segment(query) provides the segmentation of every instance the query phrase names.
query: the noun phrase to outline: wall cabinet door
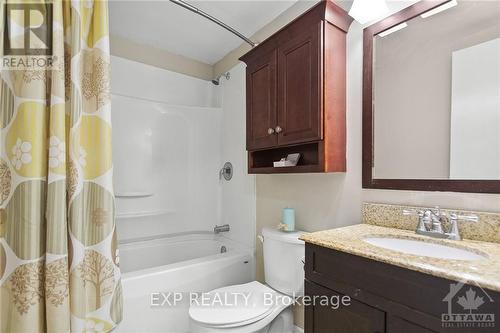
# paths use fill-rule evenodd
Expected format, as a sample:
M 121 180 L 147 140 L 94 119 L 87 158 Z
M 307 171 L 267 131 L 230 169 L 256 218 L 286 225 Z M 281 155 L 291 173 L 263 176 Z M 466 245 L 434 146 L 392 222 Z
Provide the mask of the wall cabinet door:
M 275 132 L 275 128 L 277 123 L 276 106 L 277 62 L 277 53 L 274 49 L 272 52 L 255 58 L 247 65 L 246 75 L 247 95 L 247 150 L 254 150 L 264 148 L 272 147 L 277 145 L 277 136 Z
M 283 145 L 322 140 L 322 122 L 321 97 L 322 85 L 321 70 L 322 56 L 321 51 L 322 21 L 307 28 L 299 34 L 291 37 L 286 33 L 280 40 L 278 51 L 278 126 L 282 129 L 278 139 L 279 145 Z
M 335 310 L 331 305 L 321 305 L 317 300 L 315 305 L 306 306 L 305 313 L 305 333 L 385 333 L 385 312 L 376 309 L 355 300 L 351 298 L 351 304 L 348 306 L 342 306 Z M 305 294 L 311 297 L 318 296 L 331 298 L 334 297 L 342 297 L 343 295 L 310 282 L 306 280 L 305 285 Z

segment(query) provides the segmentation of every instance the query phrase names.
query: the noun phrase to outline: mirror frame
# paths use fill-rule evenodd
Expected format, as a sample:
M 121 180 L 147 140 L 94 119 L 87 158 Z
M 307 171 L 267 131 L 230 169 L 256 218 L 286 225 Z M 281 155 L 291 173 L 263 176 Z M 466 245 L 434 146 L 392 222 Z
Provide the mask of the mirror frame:
M 374 148 L 373 101 L 373 61 L 374 37 L 380 33 L 401 23 L 405 22 L 452 0 L 423 0 L 412 5 L 365 28 L 363 32 L 363 71 L 362 124 L 362 187 L 368 189 L 412 190 L 421 191 L 444 191 L 478 193 L 500 193 L 500 180 L 473 180 L 431 179 L 373 179 Z

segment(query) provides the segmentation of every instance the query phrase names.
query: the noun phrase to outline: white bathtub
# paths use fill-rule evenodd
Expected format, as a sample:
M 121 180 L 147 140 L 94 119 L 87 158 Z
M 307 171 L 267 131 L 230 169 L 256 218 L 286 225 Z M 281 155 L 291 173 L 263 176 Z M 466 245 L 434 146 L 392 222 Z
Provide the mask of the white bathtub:
M 187 293 L 204 292 L 227 285 L 244 283 L 254 280 L 254 257 L 253 250 L 243 248 L 226 238 L 209 233 L 201 232 L 125 243 L 120 244 L 120 265 L 122 272 L 122 282 L 124 297 L 124 305 L 123 320 L 116 332 L 125 332 L 144 333 L 152 332 L 179 333 L 189 332 L 189 319 L 188 315 L 189 297 Z M 164 305 L 158 306 L 169 292 L 183 292 L 183 301 L 178 301 L 175 306 Z M 221 253 L 222 246 L 226 248 L 227 252 Z M 173 304 L 173 294 L 168 300 Z

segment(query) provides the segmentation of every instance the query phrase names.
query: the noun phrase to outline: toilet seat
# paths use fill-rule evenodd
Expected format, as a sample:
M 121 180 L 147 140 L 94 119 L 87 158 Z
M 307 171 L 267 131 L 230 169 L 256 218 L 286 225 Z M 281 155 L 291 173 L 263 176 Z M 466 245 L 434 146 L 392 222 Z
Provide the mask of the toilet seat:
M 189 314 L 190 318 L 199 325 L 216 329 L 227 329 L 240 327 L 253 324 L 266 318 L 272 320 L 276 316 L 293 302 L 292 298 L 282 294 L 256 281 L 240 285 L 234 285 L 214 290 L 202 295 L 203 299 L 210 300 L 202 304 L 202 301 L 194 302 L 190 305 Z M 217 300 L 229 301 L 221 305 Z M 277 298 L 281 301 L 276 302 Z

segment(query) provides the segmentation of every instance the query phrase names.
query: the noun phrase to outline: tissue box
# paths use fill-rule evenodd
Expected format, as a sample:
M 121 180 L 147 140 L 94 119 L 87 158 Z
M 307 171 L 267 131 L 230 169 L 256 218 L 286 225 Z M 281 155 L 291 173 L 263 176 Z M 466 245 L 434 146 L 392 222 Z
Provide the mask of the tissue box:
M 287 167 L 294 166 L 297 165 L 292 162 L 293 161 L 283 160 L 279 160 L 281 161 L 277 161 L 273 162 L 273 166 L 276 167 Z
M 294 154 L 290 154 L 285 158 L 283 158 L 279 161 L 277 161 L 273 162 L 273 166 L 276 167 L 287 167 L 296 166 L 300 158 L 300 153 L 296 153 Z

